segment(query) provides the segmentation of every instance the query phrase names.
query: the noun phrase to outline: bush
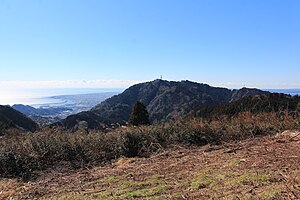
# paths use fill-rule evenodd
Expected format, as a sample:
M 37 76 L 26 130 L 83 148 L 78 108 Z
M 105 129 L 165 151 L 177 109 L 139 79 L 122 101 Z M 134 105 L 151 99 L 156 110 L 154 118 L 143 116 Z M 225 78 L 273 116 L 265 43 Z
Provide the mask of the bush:
M 120 128 L 108 133 L 100 132 L 92 132 L 88 134 L 78 133 L 66 133 L 65 131 L 57 129 L 49 129 L 39 133 L 22 135 L 4 135 L 0 141 L 0 176 L 9 177 L 20 177 L 24 179 L 35 178 L 39 171 L 52 168 L 63 163 L 68 163 L 67 166 L 72 168 L 85 167 L 99 165 L 112 161 L 122 156 L 131 157 L 141 156 L 146 157 L 154 153 L 175 145 L 192 145 L 199 146 L 207 144 L 221 144 L 226 142 L 240 140 L 253 137 L 260 135 L 273 134 L 288 129 L 300 129 L 299 117 L 295 118 L 286 112 L 279 116 L 275 113 L 262 113 L 254 115 L 250 113 L 242 113 L 235 117 L 223 117 L 216 120 L 192 119 L 179 120 L 147 126 Z

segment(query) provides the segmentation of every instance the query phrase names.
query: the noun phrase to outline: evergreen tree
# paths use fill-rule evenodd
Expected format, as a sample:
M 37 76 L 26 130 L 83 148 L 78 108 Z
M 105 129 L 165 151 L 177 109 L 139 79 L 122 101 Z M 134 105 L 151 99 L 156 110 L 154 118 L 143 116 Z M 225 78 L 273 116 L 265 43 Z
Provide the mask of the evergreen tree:
M 133 107 L 130 118 L 129 119 L 129 125 L 135 125 L 133 126 L 144 125 L 148 125 L 150 124 L 148 111 L 146 109 L 145 105 L 139 101 L 137 101 Z

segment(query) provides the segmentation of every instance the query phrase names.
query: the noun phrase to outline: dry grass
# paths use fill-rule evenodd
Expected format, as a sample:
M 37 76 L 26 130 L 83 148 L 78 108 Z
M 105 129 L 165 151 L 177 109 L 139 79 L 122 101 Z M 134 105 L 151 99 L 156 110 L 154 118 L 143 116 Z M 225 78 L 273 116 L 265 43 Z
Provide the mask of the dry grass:
M 25 199 L 139 199 L 300 199 L 300 193 L 300 145 L 300 135 L 293 131 L 275 136 L 267 136 L 221 145 L 206 145 L 202 147 L 184 147 L 176 146 L 166 151 L 153 155 L 149 158 L 122 158 L 111 164 L 101 167 L 96 167 L 88 169 L 72 170 L 67 170 L 63 168 L 49 171 L 34 181 L 24 182 L 13 179 L 1 179 L 0 189 L 2 198 Z
M 238 141 L 249 138 L 254 138 L 255 136 L 273 134 L 286 129 L 299 129 L 300 125 L 299 118 L 294 118 L 286 113 L 279 116 L 274 113 L 266 113 L 255 115 L 248 113 L 244 113 L 234 118 L 228 118 L 224 117 L 213 121 L 208 121 L 201 119 L 194 119 L 170 122 L 147 126 L 127 128 L 121 128 L 108 133 L 99 132 L 85 133 L 67 133 L 63 130 L 57 129 L 46 130 L 42 132 L 33 134 L 6 136 L 1 139 L 0 144 L 0 176 L 5 177 L 20 177 L 26 180 L 31 180 L 37 178 L 42 171 L 61 166 L 70 169 L 75 169 L 101 165 L 115 160 L 121 157 L 147 157 L 154 153 L 160 152 L 174 145 L 201 146 L 208 144 L 222 144 L 232 141 Z

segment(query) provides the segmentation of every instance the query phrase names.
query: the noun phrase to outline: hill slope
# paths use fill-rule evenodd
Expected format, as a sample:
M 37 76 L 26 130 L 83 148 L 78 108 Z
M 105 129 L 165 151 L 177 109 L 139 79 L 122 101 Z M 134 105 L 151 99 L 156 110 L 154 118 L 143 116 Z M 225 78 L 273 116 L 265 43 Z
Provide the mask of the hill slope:
M 29 117 L 32 115 L 49 116 L 49 115 L 52 116 L 57 115 L 62 112 L 66 111 L 70 111 L 72 109 L 68 108 L 59 107 L 47 108 L 35 108 L 31 106 L 28 105 L 16 104 L 11 107 L 18 111 L 24 114 Z
M 34 132 L 37 128 L 37 124 L 27 117 L 21 113 L 8 106 L 1 106 L 0 104 L 0 132 L 3 130 L 11 128 L 17 128 L 25 130 Z
M 128 120 L 133 104 L 137 101 L 141 101 L 146 106 L 149 113 L 150 119 L 152 122 L 184 116 L 194 110 L 214 105 L 224 104 L 250 95 L 255 95 L 266 94 L 267 92 L 255 89 L 244 88 L 240 90 L 231 90 L 224 88 L 212 87 L 206 84 L 202 84 L 188 81 L 175 82 L 171 81 L 166 81 L 157 79 L 153 81 L 134 85 L 127 89 L 122 93 L 112 97 L 103 102 L 91 109 L 90 111 L 70 116 L 61 122 L 65 127 L 72 128 L 79 121 L 87 121 L 89 128 L 96 128 L 101 123 L 118 123 L 123 124 Z
M 102 167 L 86 168 L 79 170 L 72 170 L 66 169 L 62 171 L 53 170 L 35 181 L 23 182 L 16 179 L 0 179 L 0 199 L 108 199 L 223 199 L 299 199 L 300 195 L 299 187 L 300 183 L 300 142 L 300 133 L 286 131 L 276 136 L 259 137 L 220 146 L 205 146 L 198 148 L 188 148 L 178 147 L 147 158 L 123 158 L 114 163 Z
M 199 110 L 199 111 L 195 112 L 195 117 L 202 117 L 206 118 L 219 117 L 223 115 L 229 116 L 233 116 L 243 112 L 259 113 L 264 112 L 273 112 L 288 111 L 289 113 L 293 113 L 300 112 L 300 97 L 277 93 L 269 93 L 271 94 L 266 94 L 258 96 L 248 96 L 240 99 L 236 101 L 231 102 L 227 104 L 213 106 Z

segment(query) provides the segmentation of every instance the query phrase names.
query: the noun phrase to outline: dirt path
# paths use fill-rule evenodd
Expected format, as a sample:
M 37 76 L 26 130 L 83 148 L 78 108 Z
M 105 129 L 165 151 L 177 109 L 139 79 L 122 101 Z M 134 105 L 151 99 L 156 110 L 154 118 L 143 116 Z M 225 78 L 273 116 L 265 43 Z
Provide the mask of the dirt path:
M 13 179 L 0 179 L 0 199 L 73 199 L 188 199 L 300 199 L 300 133 L 287 131 L 276 136 L 251 139 L 237 143 L 220 146 L 207 146 L 191 149 L 180 147 L 176 147 L 148 158 L 123 158 L 111 165 L 75 171 L 50 171 L 33 182 L 23 183 Z

